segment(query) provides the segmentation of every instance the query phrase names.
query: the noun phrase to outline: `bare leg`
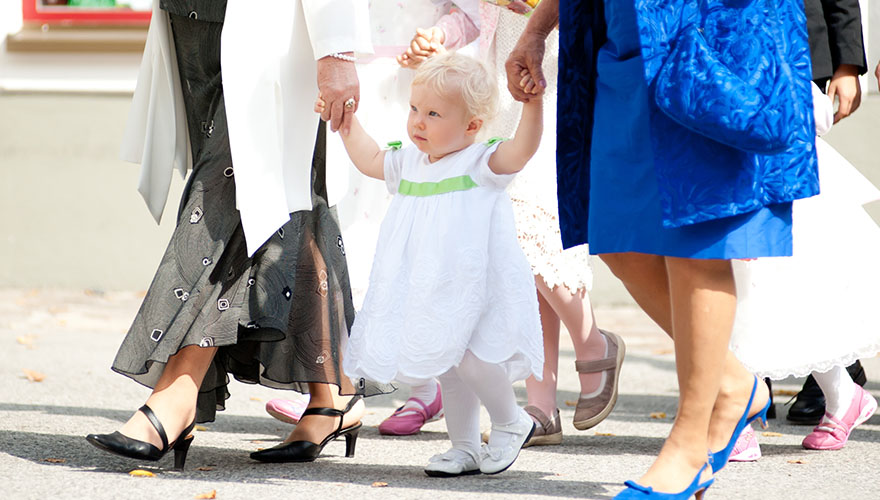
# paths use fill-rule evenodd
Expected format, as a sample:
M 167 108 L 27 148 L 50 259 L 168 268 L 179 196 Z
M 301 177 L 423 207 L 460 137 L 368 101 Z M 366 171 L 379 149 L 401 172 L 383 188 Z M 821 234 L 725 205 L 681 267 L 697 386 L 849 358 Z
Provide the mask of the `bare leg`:
M 541 276 L 537 276 L 536 284 L 541 296 L 551 307 L 557 322 L 561 321 L 565 326 L 571 337 L 575 354 L 577 360 L 595 360 L 605 358 L 607 345 L 604 337 L 598 333 L 589 297 L 584 289 L 573 292 L 563 285 L 558 286 L 551 290 L 546 284 Z M 602 372 L 579 374 L 580 387 L 581 395 L 587 395 L 599 389 L 602 378 Z M 557 334 L 557 347 L 555 351 L 555 358 L 558 362 L 558 332 Z M 547 350 L 545 345 L 545 364 L 547 359 Z M 541 311 L 542 317 L 545 312 Z M 555 400 L 555 389 L 553 394 Z
M 557 402 L 556 398 L 559 348 L 560 320 L 544 297 L 539 292 L 538 297 L 539 310 L 543 333 L 544 355 L 543 380 L 539 382 L 532 375 L 525 381 L 529 405 L 537 407 L 552 420 L 557 408 Z
M 175 440 L 179 435 L 195 418 L 196 402 L 199 388 L 217 350 L 215 347 L 207 348 L 191 345 L 184 348 L 170 358 L 157 384 L 146 403 L 154 412 L 166 431 L 169 442 Z M 145 415 L 137 411 L 120 429 L 121 433 L 131 438 L 149 442 L 161 450 L 162 444 L 158 434 Z
M 680 392 L 679 407 L 673 427 L 656 460 L 639 482 L 652 486 L 659 491 L 678 492 L 687 487 L 707 460 L 709 422 L 719 392 L 724 360 L 735 313 L 735 287 L 729 261 L 665 258 L 669 284 L 671 313 L 675 344 L 676 363 Z
M 664 256 L 631 253 L 603 254 L 602 259 L 617 277 L 622 280 L 627 289 L 639 305 L 670 337 L 674 337 L 673 331 L 669 282 Z M 713 412 L 709 430 L 709 450 L 718 451 L 726 446 L 748 401 L 754 378 L 728 349 L 724 359 L 724 366 L 719 394 Z M 757 413 L 766 403 L 770 396 L 769 391 L 765 384 L 759 384 L 750 415 Z

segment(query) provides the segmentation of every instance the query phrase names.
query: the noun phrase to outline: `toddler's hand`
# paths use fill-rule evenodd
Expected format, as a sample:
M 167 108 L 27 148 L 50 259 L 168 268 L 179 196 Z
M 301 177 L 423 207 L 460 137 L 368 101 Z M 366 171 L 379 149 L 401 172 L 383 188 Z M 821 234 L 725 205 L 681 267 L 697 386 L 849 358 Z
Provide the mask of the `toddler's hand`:
M 544 93 L 544 88 L 536 83 L 527 69 L 523 69 L 520 73 L 521 79 L 519 83 L 520 88 L 522 88 L 524 92 L 534 95 L 540 95 Z
M 396 57 L 398 62 L 401 66 L 414 69 L 430 56 L 437 54 L 444 53 L 445 49 L 442 44 L 445 40 L 445 34 L 441 28 L 435 26 L 427 29 L 417 28 L 416 33 L 405 53 Z
M 315 101 L 314 110 L 316 113 L 321 114 L 325 111 L 326 105 L 325 101 L 323 100 L 321 95 L 319 95 Z
M 516 13 L 521 14 L 525 14 L 534 9 L 530 6 L 525 1 L 519 0 L 512 0 L 507 6 L 508 9 Z

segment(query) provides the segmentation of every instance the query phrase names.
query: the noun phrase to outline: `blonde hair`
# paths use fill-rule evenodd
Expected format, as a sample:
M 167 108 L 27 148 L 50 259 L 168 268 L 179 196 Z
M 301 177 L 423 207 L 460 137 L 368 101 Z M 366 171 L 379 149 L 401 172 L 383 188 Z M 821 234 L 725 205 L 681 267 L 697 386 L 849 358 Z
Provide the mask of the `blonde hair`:
M 452 52 L 429 57 L 417 70 L 412 85 L 424 85 L 441 96 L 453 97 L 457 95 L 463 100 L 467 110 L 473 116 L 489 120 L 494 116 L 498 103 L 498 90 L 496 80 L 492 72 L 482 63 L 474 58 Z

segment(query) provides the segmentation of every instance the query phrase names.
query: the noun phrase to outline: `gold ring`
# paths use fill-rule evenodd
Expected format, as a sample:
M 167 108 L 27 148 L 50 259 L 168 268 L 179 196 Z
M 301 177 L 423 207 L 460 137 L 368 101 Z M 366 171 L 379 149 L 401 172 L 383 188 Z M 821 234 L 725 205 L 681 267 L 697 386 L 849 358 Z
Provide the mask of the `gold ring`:
M 348 109 L 352 109 L 355 106 L 356 102 L 354 98 L 352 96 L 351 98 L 350 98 L 344 103 L 344 107 Z

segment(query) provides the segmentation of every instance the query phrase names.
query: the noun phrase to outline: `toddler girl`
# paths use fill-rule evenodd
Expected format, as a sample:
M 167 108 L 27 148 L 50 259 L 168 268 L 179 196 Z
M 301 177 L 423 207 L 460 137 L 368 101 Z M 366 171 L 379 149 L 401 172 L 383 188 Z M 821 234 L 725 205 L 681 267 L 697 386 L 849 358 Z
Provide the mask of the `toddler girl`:
M 537 150 L 542 130 L 542 100 L 536 99 L 526 105 L 513 140 L 476 143 L 476 135 L 494 110 L 498 97 L 494 78 L 480 62 L 459 54 L 447 54 L 422 64 L 412 82 L 407 132 L 414 145 L 382 151 L 355 119 L 343 143 L 354 165 L 367 176 L 383 180 L 394 197 L 383 221 L 364 304 L 353 325 L 344 358 L 344 370 L 349 377 L 417 384 L 437 376 L 441 382 L 451 450 L 431 458 L 424 471 L 429 475 L 445 477 L 481 473 L 496 474 L 509 468 L 535 428 L 531 418 L 517 406 L 511 382 L 542 373 L 543 353 L 537 302 L 530 268 L 518 244 L 511 205 L 504 188 Z M 479 403 L 488 409 L 493 430 L 489 444 L 480 450 Z M 319 97 L 316 112 L 325 106 Z

